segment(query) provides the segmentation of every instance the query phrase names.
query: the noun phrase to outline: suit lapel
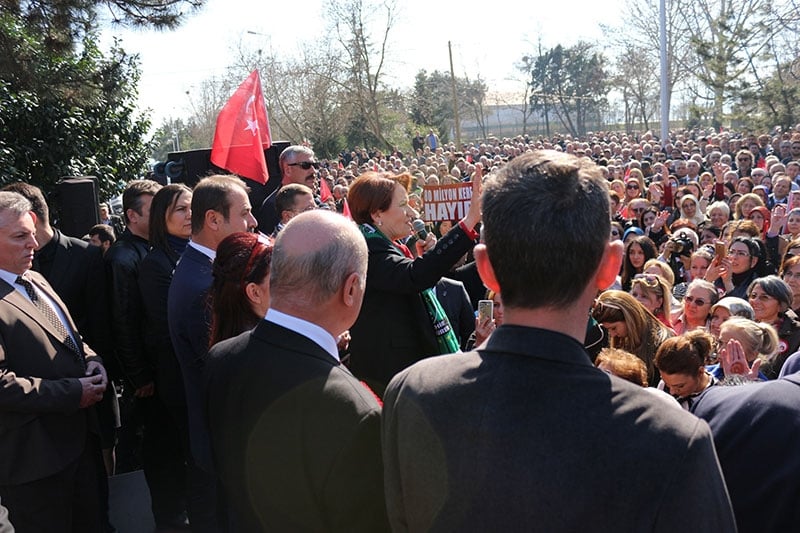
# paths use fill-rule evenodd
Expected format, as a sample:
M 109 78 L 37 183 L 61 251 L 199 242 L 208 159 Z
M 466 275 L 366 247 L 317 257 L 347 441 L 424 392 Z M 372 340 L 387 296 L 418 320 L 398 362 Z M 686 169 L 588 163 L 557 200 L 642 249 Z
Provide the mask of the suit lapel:
M 0 282 L 3 286 L 0 292 L 1 298 L 16 308 L 45 330 L 55 339 L 61 344 L 69 348 L 64 342 L 59 331 L 42 314 L 28 299 L 23 296 L 13 287 L 4 281 L 0 280 Z M 39 274 L 29 270 L 29 279 L 40 291 L 44 293 L 59 307 L 66 318 L 67 326 L 71 333 L 77 341 L 79 348 L 82 343 L 75 324 L 73 323 L 65 306 L 52 289 Z

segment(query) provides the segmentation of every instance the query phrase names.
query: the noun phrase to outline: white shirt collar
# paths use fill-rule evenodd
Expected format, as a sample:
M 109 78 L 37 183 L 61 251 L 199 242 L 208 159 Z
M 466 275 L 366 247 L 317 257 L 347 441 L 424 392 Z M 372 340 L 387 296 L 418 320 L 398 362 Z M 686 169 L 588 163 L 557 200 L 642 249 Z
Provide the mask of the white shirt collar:
M 19 275 L 11 272 L 0 269 L 0 278 L 7 283 L 24 297 L 30 301 L 30 297 L 22 286 L 16 283 L 16 280 Z
M 340 362 L 336 340 L 328 331 L 315 324 L 300 318 L 289 315 L 269 307 L 265 317 L 265 320 L 284 327 L 301 335 L 309 339 L 321 347 L 328 353 L 338 362 Z
M 216 251 L 199 244 L 195 242 L 190 240 L 188 245 L 194 248 L 206 256 L 210 258 L 211 261 L 214 261 L 216 256 Z

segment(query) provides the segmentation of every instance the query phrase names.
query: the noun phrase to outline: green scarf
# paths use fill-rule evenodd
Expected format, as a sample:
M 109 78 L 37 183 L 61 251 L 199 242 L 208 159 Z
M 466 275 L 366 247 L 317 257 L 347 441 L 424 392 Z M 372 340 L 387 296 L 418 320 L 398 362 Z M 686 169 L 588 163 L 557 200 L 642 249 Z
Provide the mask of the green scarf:
M 424 303 L 436 337 L 438 350 L 438 354 L 451 354 L 459 351 L 460 347 L 451 325 L 432 288 L 426 288 L 421 291 L 420 295 Z M 387 241 L 406 257 L 408 255 L 397 244 L 392 241 L 376 228 L 368 224 L 362 224 L 358 226 L 366 239 L 382 239 Z

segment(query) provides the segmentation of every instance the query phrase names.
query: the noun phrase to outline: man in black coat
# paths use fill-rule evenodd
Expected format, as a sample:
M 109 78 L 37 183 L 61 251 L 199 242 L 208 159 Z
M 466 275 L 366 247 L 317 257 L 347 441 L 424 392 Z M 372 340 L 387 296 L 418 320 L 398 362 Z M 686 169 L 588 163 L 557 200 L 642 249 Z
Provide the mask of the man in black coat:
M 396 375 L 386 390 L 382 425 L 387 507 L 392 528 L 399 531 L 735 531 L 735 523 L 708 425 L 682 410 L 665 410 L 660 400 L 632 384 L 594 368 L 583 346 L 589 310 L 597 293 L 614 283 L 622 260 L 622 242 L 609 242 L 610 220 L 607 186 L 597 166 L 589 160 L 551 150 L 520 155 L 488 180 L 483 197 L 484 243 L 474 249 L 477 266 L 486 285 L 503 296 L 504 322 L 477 351 L 425 359 Z
M 287 224 L 276 240 L 270 274 L 271 307 L 256 328 L 212 347 L 206 369 L 208 380 L 208 418 L 216 467 L 232 509 L 232 531 L 357 531 L 371 532 L 388 530 L 384 501 L 380 438 L 380 408 L 376 397 L 340 363 L 335 339 L 355 321 L 364 295 L 367 259 L 366 243 L 354 225 L 340 215 L 319 210 L 300 214 Z
M 800 525 L 800 455 L 796 452 L 800 441 L 800 417 L 797 410 L 800 405 L 800 374 L 791 374 L 774 381 L 753 383 L 735 386 L 713 386 L 693 401 L 692 412 L 709 423 L 714 437 L 714 441 L 731 498 L 739 532 L 779 532 L 796 530 Z

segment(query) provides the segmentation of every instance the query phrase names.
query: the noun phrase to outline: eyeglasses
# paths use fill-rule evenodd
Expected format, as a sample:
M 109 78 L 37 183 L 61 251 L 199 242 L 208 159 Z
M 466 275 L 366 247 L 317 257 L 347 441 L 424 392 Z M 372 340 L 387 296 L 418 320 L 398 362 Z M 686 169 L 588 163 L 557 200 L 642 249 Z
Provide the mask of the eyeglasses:
M 620 236 L 620 232 L 617 230 L 612 230 L 611 233 L 612 236 L 618 237 Z
M 320 163 L 316 161 L 310 162 L 312 161 L 301 161 L 303 162 L 293 163 L 289 163 L 288 166 L 298 166 L 302 168 L 303 170 L 307 170 L 311 168 L 312 166 L 316 169 L 320 169 Z
M 627 189 L 636 189 L 638 190 L 640 188 L 638 183 L 628 183 L 626 186 Z
M 729 254 L 736 257 L 749 257 L 752 255 L 751 254 L 745 251 L 739 250 L 731 250 L 733 249 L 729 250 Z
M 691 304 L 698 305 L 696 306 L 701 307 L 711 302 L 709 302 L 701 298 L 697 298 L 690 296 L 685 296 L 683 300 L 688 303 Z

